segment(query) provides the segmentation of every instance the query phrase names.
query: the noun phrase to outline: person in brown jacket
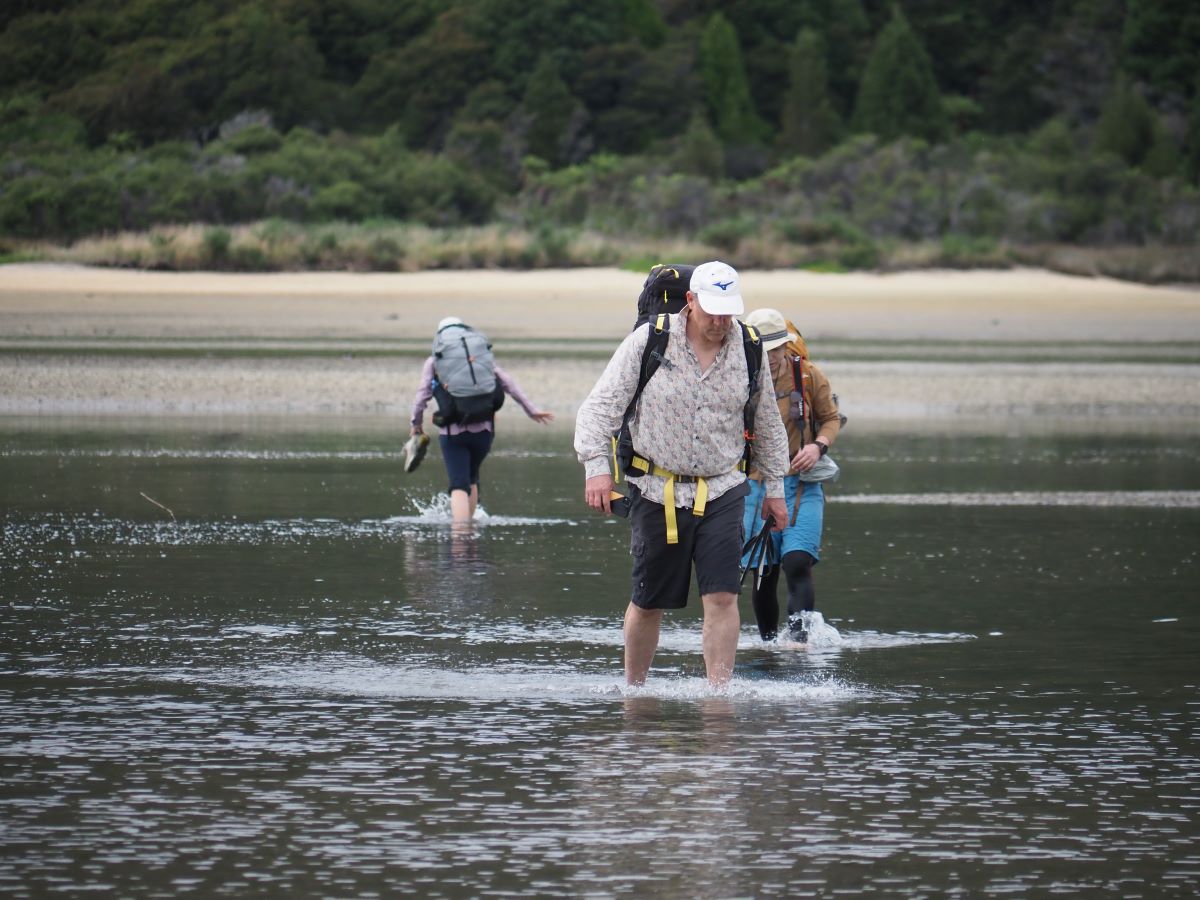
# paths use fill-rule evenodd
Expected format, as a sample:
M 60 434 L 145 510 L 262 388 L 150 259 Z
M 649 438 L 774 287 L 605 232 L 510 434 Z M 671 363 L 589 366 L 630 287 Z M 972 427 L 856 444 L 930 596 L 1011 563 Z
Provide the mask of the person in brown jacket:
M 783 482 L 789 520 L 783 531 L 770 534 L 773 552 L 765 557 L 771 562 L 755 581 L 752 603 L 761 638 L 765 641 L 777 640 L 779 613 L 777 587 L 781 569 L 786 575 L 787 590 L 788 638 L 799 645 L 808 643 L 807 620 L 816 605 L 812 569 L 819 560 L 825 500 L 822 483 L 811 479 L 828 464 L 820 464 L 839 433 L 841 420 L 828 378 L 811 362 L 790 352 L 787 345 L 800 343 L 800 336 L 790 331 L 785 317 L 775 309 L 764 308 L 751 311 L 743 321 L 759 330 L 770 366 L 776 396 L 788 436 L 790 468 Z M 744 526 L 747 537 L 760 531 L 759 510 L 764 495 L 760 475 L 751 472 L 751 490 L 745 501 Z M 743 567 L 755 564 L 759 560 L 743 558 Z

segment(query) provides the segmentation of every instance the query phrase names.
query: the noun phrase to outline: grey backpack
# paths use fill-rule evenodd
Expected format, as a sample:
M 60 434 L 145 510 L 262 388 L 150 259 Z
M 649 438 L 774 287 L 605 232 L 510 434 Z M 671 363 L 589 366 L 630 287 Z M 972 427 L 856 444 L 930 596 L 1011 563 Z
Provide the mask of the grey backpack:
M 440 329 L 434 337 L 433 348 L 435 379 L 433 387 L 434 396 L 439 408 L 432 418 L 435 425 L 470 424 L 490 420 L 503 403 L 504 392 L 495 375 L 495 365 L 491 345 L 483 333 L 462 324 L 455 323 Z

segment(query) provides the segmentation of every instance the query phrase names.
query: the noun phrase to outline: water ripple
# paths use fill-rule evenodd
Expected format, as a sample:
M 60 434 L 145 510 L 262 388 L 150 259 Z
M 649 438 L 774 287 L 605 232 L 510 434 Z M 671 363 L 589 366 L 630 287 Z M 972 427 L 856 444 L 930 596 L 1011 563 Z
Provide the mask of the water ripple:
M 996 507 L 1007 506 L 1038 507 L 1122 507 L 1145 508 L 1200 508 L 1200 491 L 1052 491 L 898 493 L 892 494 L 830 494 L 828 498 L 833 503 L 914 506 Z

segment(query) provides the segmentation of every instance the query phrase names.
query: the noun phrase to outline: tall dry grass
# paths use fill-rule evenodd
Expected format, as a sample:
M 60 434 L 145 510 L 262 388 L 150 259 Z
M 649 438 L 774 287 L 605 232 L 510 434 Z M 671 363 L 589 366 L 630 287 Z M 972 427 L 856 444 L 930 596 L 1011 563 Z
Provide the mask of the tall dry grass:
M 1145 283 L 1200 283 L 1200 254 L 1190 247 L 1144 246 L 1094 247 L 1054 244 L 1020 245 L 949 237 L 941 241 L 906 242 L 857 238 L 800 243 L 780 240 L 768 233 L 753 234 L 721 246 L 684 238 L 644 239 L 634 235 L 619 236 L 581 229 L 529 229 L 496 224 L 442 229 L 391 221 L 310 225 L 274 220 L 236 226 L 177 225 L 87 238 L 70 245 L 36 242 L 7 242 L 7 258 L 158 270 L 297 271 L 416 271 L 442 269 L 532 269 L 556 267 L 614 266 L 644 271 L 656 262 L 723 258 L 741 267 L 762 269 L 805 268 L 832 272 L 864 269 L 892 271 L 932 268 L 1003 268 L 1016 265 L 1037 267 L 1076 275 L 1109 277 Z

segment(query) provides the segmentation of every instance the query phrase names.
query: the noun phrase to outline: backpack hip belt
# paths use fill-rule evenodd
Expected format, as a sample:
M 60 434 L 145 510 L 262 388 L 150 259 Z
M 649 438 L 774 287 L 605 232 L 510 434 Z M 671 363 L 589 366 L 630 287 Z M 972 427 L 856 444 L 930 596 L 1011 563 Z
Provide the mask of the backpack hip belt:
M 666 544 L 678 544 L 678 530 L 674 488 L 675 483 L 696 484 L 696 493 L 691 514 L 699 518 L 705 514 L 708 497 L 708 486 L 707 479 L 715 476 L 684 475 L 672 472 L 657 465 L 635 454 L 631 465 L 646 475 L 652 475 L 664 479 L 664 507 L 666 523 Z M 741 471 L 744 467 L 744 462 L 740 461 L 731 471 Z

